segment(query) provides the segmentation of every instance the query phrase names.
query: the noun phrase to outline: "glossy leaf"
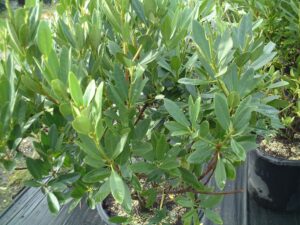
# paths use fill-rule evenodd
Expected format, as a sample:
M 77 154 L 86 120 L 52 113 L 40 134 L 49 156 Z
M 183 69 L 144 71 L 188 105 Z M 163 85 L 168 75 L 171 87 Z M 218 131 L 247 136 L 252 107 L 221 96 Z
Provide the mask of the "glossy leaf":
M 233 139 L 231 139 L 231 148 L 234 153 L 238 156 L 241 161 L 245 161 L 246 157 L 246 153 L 245 150 L 242 145 L 241 145 Z
M 226 182 L 226 172 L 224 164 L 222 159 L 220 157 L 217 162 L 216 168 L 215 171 L 215 180 L 218 187 L 222 190 L 224 189 Z
M 182 111 L 182 109 L 174 102 L 168 99 L 164 99 L 164 105 L 169 114 L 174 118 L 177 122 L 186 127 L 189 127 L 189 123 Z
M 214 99 L 214 110 L 216 117 L 217 120 L 223 129 L 226 130 L 228 129 L 230 122 L 230 117 L 227 100 L 224 95 L 217 93 L 216 92 Z
M 179 83 L 187 85 L 192 85 L 196 86 L 207 85 L 213 82 L 210 81 L 197 79 L 186 78 L 182 78 L 178 80 L 178 84 Z
M 193 21 L 192 26 L 192 35 L 193 39 L 196 43 L 201 51 L 201 52 L 206 58 L 208 61 L 211 57 L 210 52 L 210 48 L 209 43 L 206 36 L 204 28 L 203 28 L 199 22 L 195 21 Z
M 121 177 L 113 170 L 111 173 L 110 179 L 110 184 L 111 192 L 114 198 L 118 203 L 122 204 L 125 198 L 125 192 L 126 192 L 125 188 L 124 183 Z
M 87 135 L 91 132 L 92 128 L 91 122 L 90 121 L 88 117 L 84 115 L 79 115 L 81 116 L 76 117 L 74 121 L 72 123 L 73 128 L 78 132 L 78 133 Z
M 53 46 L 53 42 L 51 29 L 46 21 L 41 21 L 38 28 L 37 39 L 37 43 L 40 50 L 44 55 L 48 56 L 52 50 Z
M 213 211 L 208 209 L 207 208 L 204 212 L 205 217 L 212 221 L 213 223 L 222 225 L 223 224 L 222 217 L 221 219 L 220 215 Z
M 48 206 L 51 212 L 55 214 L 57 214 L 58 213 L 60 209 L 60 205 L 58 200 L 56 196 L 51 192 L 48 192 L 47 194 L 47 198 Z
M 110 181 L 108 180 L 105 182 L 104 182 L 96 193 L 94 197 L 96 202 L 98 202 L 102 203 L 103 200 L 110 194 L 111 190 L 110 185 Z
M 81 89 L 80 84 L 75 75 L 73 74 L 75 73 L 70 72 L 68 77 L 70 93 L 73 100 L 77 106 L 82 106 L 83 104 L 83 94 Z
M 95 94 L 96 90 L 96 85 L 94 80 L 91 80 L 85 91 L 84 95 L 83 96 L 83 104 L 86 106 L 88 106 L 92 100 Z

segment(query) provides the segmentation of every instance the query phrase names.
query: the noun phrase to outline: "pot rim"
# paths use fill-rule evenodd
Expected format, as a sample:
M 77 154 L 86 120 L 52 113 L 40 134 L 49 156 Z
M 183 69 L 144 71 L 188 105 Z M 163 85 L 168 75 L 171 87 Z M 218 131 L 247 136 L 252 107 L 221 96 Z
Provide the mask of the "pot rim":
M 264 158 L 267 161 L 273 164 L 281 166 L 285 166 L 300 167 L 300 160 L 290 160 L 280 157 L 276 157 L 267 153 L 263 151 L 258 148 L 256 150 L 257 154 L 260 158 Z
M 102 202 L 101 202 L 97 204 L 96 203 L 96 208 L 98 213 L 103 221 L 104 221 L 106 225 L 119 225 L 121 224 L 117 224 L 109 222 L 109 218 L 110 218 L 103 207 Z M 199 210 L 199 213 L 198 213 L 200 221 L 202 220 L 204 216 L 204 212 L 201 210 Z M 193 225 L 193 221 L 192 224 Z
M 102 202 L 98 203 L 100 204 L 96 204 L 96 208 L 98 212 L 98 213 L 103 221 L 104 221 L 106 225 L 120 225 L 118 224 L 117 224 L 109 222 L 109 218 L 110 218 L 103 207 Z

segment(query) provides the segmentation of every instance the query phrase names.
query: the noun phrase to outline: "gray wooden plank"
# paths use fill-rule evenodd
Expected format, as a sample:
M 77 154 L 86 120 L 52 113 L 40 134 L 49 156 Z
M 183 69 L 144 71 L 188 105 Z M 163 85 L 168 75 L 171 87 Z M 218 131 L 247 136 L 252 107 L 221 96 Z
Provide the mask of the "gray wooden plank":
M 224 191 L 242 190 L 244 192 L 230 195 L 225 195 L 222 202 L 215 210 L 220 213 L 221 216 L 225 225 L 247 225 L 247 203 L 246 205 L 247 199 L 247 191 L 246 180 L 247 164 L 240 166 L 237 170 L 237 176 L 235 181 L 229 181 L 225 187 Z M 203 222 L 204 225 L 213 225 L 213 223 L 208 220 L 204 217 Z
M 70 217 L 62 224 L 65 225 L 73 225 L 77 224 L 84 225 L 105 225 L 105 224 L 101 219 L 96 210 L 93 210 L 91 209 L 83 202 L 80 206 L 76 207 L 74 211 Z
M 36 193 L 40 190 L 32 188 L 28 188 L 17 197 L 12 205 L 6 210 L 1 214 L 0 219 L 0 224 L 3 225 L 7 224 L 10 220 L 16 216 L 24 207 L 25 204 L 28 204 L 28 202 L 32 201 L 32 197 L 36 195 Z
M 39 191 L 37 191 L 31 198 L 29 201 L 24 204 L 23 203 L 22 209 L 17 212 L 7 223 L 3 223 L 6 225 L 26 225 L 24 221 L 29 218 L 33 220 L 30 224 L 34 224 L 36 218 L 31 216 L 32 213 L 39 209 L 39 207 L 38 207 L 40 204 L 44 199 L 44 194 Z
M 92 210 L 83 202 L 79 205 L 70 213 L 68 213 L 68 205 L 63 207 L 60 212 L 57 216 L 51 214 L 48 208 L 47 203 L 47 199 L 39 189 L 35 190 L 31 189 L 25 194 L 29 201 L 23 202 L 21 197 L 15 204 L 19 207 L 12 206 L 9 211 L 9 216 L 4 215 L 0 219 L 0 224 L 3 225 L 102 225 L 103 223 L 96 210 Z M 17 208 L 19 211 L 13 211 Z

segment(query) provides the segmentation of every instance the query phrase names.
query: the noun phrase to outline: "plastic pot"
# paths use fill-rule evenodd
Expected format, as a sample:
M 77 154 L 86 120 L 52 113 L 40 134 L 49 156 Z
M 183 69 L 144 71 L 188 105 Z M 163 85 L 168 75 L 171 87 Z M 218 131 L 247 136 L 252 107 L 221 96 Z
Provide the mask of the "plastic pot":
M 257 150 L 250 153 L 248 172 L 248 193 L 258 204 L 266 208 L 278 211 L 292 212 L 296 211 L 300 211 L 300 161 L 288 160 L 271 156 L 264 152 L 257 149 Z
M 110 222 L 109 221 L 109 217 L 102 205 L 102 203 L 100 203 L 96 205 L 97 210 L 100 217 L 103 223 L 107 225 L 118 225 Z

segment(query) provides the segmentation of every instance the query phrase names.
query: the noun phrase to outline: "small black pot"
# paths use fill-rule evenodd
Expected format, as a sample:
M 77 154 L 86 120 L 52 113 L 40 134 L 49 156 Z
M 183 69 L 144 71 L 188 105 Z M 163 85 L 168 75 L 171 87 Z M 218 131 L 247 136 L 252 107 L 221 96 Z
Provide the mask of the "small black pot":
M 272 210 L 289 212 L 300 211 L 300 161 L 282 159 L 271 156 L 259 150 L 257 150 L 250 153 L 248 172 L 248 193 L 258 204 L 266 208 L 272 209 Z

